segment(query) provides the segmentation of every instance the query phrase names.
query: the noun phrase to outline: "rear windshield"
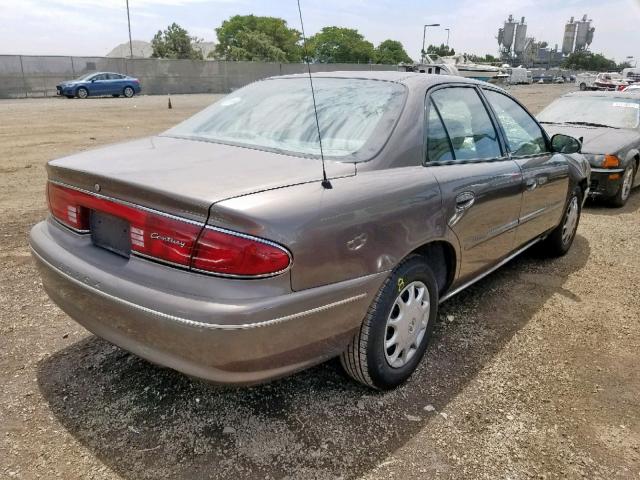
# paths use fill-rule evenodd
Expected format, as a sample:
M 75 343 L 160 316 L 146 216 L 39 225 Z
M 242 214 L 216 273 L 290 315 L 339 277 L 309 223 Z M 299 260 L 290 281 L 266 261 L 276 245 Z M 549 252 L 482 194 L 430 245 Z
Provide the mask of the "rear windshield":
M 236 145 L 313 157 L 320 156 L 320 147 L 309 78 L 284 78 L 257 82 L 228 95 L 211 106 L 163 134 L 169 136 Z M 357 79 L 313 78 L 323 151 L 325 156 L 347 158 L 352 161 L 366 160 L 375 155 L 387 139 L 401 111 L 405 95 L 405 87 L 394 82 Z
M 610 96 L 603 97 L 574 96 L 561 98 L 552 103 L 537 116 L 538 120 L 544 123 L 593 124 L 594 126 L 601 125 L 617 128 L 625 128 L 632 129 L 638 127 L 640 119 L 640 102 L 635 99 L 622 98 Z

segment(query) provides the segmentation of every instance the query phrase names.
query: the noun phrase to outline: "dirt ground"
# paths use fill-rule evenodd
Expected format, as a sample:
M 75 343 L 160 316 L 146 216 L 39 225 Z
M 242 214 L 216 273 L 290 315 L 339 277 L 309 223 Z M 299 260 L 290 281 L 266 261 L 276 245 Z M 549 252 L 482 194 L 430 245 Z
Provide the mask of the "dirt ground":
M 0 101 L 0 300 L 0 478 L 128 479 L 159 478 L 287 478 L 291 479 L 382 478 L 518 479 L 539 478 L 640 479 L 640 203 L 640 191 L 634 192 L 627 206 L 619 211 L 588 203 L 573 248 L 565 258 L 543 261 L 530 252 L 443 305 L 433 339 L 424 362 L 408 384 L 391 393 L 374 393 L 347 380 L 334 361 L 268 385 L 242 389 L 218 388 L 150 364 L 94 337 L 63 314 L 43 292 L 27 247 L 28 228 L 46 216 L 44 163 L 53 158 L 102 144 L 158 133 L 215 100 L 213 95 L 172 96 L 173 109 L 168 111 L 166 96 L 78 100 L 42 99 Z M 535 112 L 570 87 L 549 85 L 515 87 L 511 91 Z

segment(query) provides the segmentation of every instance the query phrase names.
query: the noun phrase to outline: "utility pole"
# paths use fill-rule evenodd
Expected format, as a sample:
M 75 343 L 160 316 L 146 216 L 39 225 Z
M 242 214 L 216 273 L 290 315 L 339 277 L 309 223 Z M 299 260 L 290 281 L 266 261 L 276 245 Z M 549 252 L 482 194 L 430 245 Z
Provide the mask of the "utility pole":
M 131 28 L 130 19 L 129 4 L 129 0 L 126 0 L 127 15 L 128 23 L 129 42 L 130 50 L 130 58 L 133 58 L 133 50 L 132 43 Z
M 445 30 L 447 31 L 447 39 L 446 46 L 449 47 L 450 30 L 450 28 L 446 28 Z
M 425 46 L 426 31 L 427 27 L 436 27 L 441 25 L 439 24 L 425 24 L 423 30 L 423 31 L 422 52 L 421 50 L 422 58 L 422 63 L 424 63 L 425 55 L 426 55 Z

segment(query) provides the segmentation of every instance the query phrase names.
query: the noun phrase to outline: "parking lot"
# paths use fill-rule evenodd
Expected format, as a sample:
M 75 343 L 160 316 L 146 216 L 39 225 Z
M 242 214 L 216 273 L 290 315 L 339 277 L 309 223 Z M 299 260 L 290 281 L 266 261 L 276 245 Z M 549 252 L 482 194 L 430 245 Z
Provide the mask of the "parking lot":
M 528 252 L 443 305 L 426 359 L 408 383 L 391 393 L 375 393 L 350 381 L 333 361 L 271 384 L 243 389 L 219 388 L 150 364 L 93 336 L 60 311 L 45 295 L 30 256 L 27 239 L 30 226 L 46 216 L 44 165 L 48 160 L 92 147 L 158 133 L 216 100 L 216 95 L 172 96 L 172 110 L 163 96 L 70 100 L 55 98 L 0 101 L 0 237 L 2 241 L 0 280 L 0 478 L 233 478 L 290 478 L 294 479 L 379 478 L 521 479 L 532 478 L 640 478 L 640 379 L 638 363 L 640 344 L 640 188 L 622 210 L 588 202 L 571 252 L 560 260 L 543 260 Z M 535 113 L 574 85 L 532 85 L 511 88 L 511 92 Z

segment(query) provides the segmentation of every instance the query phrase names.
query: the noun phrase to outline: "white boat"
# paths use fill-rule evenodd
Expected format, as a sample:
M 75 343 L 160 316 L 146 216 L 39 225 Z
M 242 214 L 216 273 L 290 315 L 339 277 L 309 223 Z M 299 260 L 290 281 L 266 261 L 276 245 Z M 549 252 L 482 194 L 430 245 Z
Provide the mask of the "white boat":
M 447 75 L 460 76 L 460 74 L 454 65 L 444 63 L 440 59 L 440 57 L 433 55 L 425 55 L 422 62 L 413 64 L 400 64 L 398 68 L 402 71 L 407 71 L 431 74 Z
M 464 55 L 452 55 L 454 56 L 442 57 L 438 57 L 442 63 L 455 67 L 459 73 L 460 76 L 490 82 L 497 82 L 505 80 L 510 76 L 498 67 L 485 64 L 477 64 L 471 61 Z

